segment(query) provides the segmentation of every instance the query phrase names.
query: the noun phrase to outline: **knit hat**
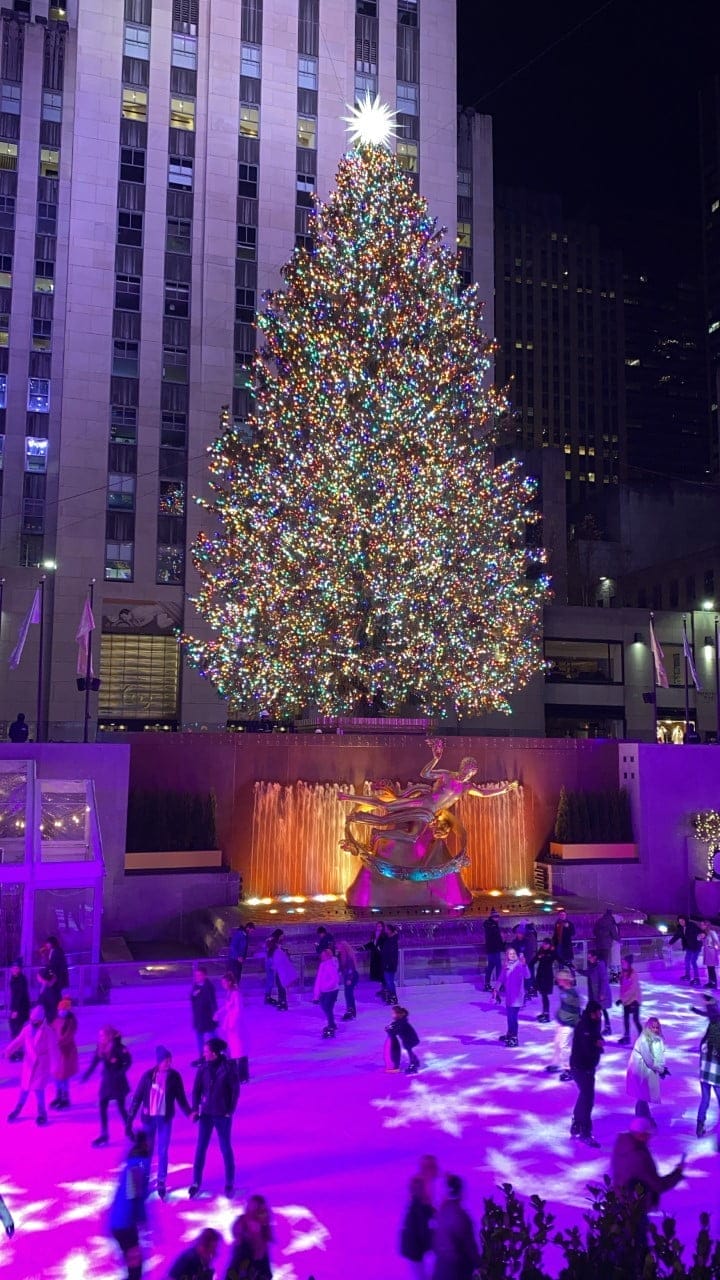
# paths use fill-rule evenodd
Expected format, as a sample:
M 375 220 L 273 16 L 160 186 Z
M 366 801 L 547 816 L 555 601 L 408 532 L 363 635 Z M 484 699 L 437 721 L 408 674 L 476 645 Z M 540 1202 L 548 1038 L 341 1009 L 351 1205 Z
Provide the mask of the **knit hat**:
M 640 1135 L 651 1135 L 656 1127 L 652 1120 L 643 1116 L 635 1116 L 630 1123 L 630 1132 Z
M 225 1041 L 218 1037 L 212 1037 L 206 1041 L 206 1045 L 214 1054 L 218 1055 L 225 1052 L 227 1045 Z
M 159 1045 L 156 1047 L 155 1054 L 157 1063 L 159 1064 L 172 1056 L 171 1052 L 165 1045 Z
M 45 1017 L 44 1009 L 40 1005 L 36 1005 L 30 1010 L 29 1019 L 32 1024 L 36 1025 L 42 1022 Z

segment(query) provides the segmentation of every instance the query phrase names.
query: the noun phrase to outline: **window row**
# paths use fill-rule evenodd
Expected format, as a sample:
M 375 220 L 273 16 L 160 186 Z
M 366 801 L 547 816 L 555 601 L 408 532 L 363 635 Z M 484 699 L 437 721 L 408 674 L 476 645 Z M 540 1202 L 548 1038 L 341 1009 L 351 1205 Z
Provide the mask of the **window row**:
M 26 406 L 27 412 L 46 414 L 50 409 L 50 379 L 32 377 L 28 379 Z M 0 409 L 4 410 L 7 406 L 7 374 L 0 374 Z
M 60 152 L 58 148 L 41 147 L 39 159 L 39 177 L 44 178 L 55 178 L 59 177 Z M 18 143 L 1 140 L 0 145 L 0 170 L 11 171 L 16 171 L 18 164 Z
M 107 504 L 109 509 L 131 511 L 135 510 L 136 486 L 136 475 L 125 472 L 109 472 L 108 479 Z M 184 518 L 186 507 L 186 481 L 177 479 L 161 480 L 159 484 L 158 501 L 158 515 Z
M 134 572 L 134 542 L 107 540 L 106 545 L 104 580 L 111 581 L 132 581 Z M 183 544 L 158 544 L 156 563 L 156 583 L 161 584 L 183 583 L 185 552 Z
M 143 242 L 144 213 L 123 209 L 118 210 L 117 243 L 124 246 L 141 247 Z M 166 251 L 175 253 L 189 254 L 191 250 L 192 222 L 188 219 L 168 217 L 166 228 Z
M 111 408 L 110 437 L 111 444 L 122 445 L 135 445 L 137 441 L 137 407 L 114 404 Z M 160 443 L 162 448 L 183 451 L 187 449 L 187 415 L 181 412 L 171 411 L 163 411 L 161 417 Z
M 21 85 L 2 81 L 0 85 L 0 112 L 10 115 L 21 115 Z M 41 110 L 41 120 L 60 123 L 62 119 L 62 94 L 46 90 L 42 93 Z

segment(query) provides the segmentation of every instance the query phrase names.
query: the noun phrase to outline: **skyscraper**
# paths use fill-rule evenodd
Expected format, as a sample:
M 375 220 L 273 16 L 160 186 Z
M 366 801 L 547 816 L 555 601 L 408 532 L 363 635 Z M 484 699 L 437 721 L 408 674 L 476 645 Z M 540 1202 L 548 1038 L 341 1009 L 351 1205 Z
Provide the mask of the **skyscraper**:
M 192 499 L 206 490 L 206 447 L 218 433 L 221 406 L 241 424 L 250 410 L 249 369 L 255 343 L 254 316 L 264 290 L 281 285 L 280 268 L 305 237 L 313 193 L 327 195 L 346 142 L 346 105 L 369 91 L 398 110 L 397 155 L 454 241 L 456 226 L 455 4 L 450 0 L 108 0 L 67 0 L 63 8 L 43 0 L 15 0 L 14 11 L 3 9 L 0 121 L 0 397 L 3 489 L 0 528 L 0 576 L 6 578 L 0 660 L 5 662 L 41 573 L 45 573 L 46 717 L 53 732 L 77 737 L 82 711 L 75 683 L 75 638 L 88 583 L 95 578 L 95 667 L 103 682 L 93 714 L 107 724 L 220 722 L 225 712 L 205 682 L 180 670 L 176 640 L 194 583 L 187 550 L 205 518 Z M 32 628 L 21 666 L 3 685 L 0 721 L 23 707 L 32 719 L 38 628 Z

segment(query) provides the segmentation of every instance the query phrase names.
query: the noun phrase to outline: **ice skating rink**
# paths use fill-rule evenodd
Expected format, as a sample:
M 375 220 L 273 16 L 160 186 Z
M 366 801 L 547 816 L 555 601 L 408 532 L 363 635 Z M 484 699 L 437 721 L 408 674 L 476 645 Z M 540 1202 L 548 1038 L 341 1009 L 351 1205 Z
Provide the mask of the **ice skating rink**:
M 411 986 L 399 992 L 421 1037 L 419 1076 L 384 1073 L 382 1052 L 388 1012 L 367 982 L 358 987 L 358 1019 L 339 1024 L 335 1041 L 321 1040 L 322 1016 L 308 994 L 293 993 L 287 1014 L 264 1005 L 258 985 L 242 982 L 250 1042 L 251 1084 L 243 1086 L 233 1126 L 238 1191 L 232 1204 L 223 1197 L 223 1168 L 215 1138 L 210 1146 L 202 1192 L 194 1202 L 187 1198 L 196 1129 L 181 1113 L 174 1122 L 166 1203 L 150 1194 L 144 1276 L 161 1280 L 176 1256 L 204 1225 L 218 1227 L 229 1245 L 231 1225 L 249 1193 L 264 1193 L 273 1208 L 276 1237 L 271 1256 L 276 1280 L 406 1280 L 406 1264 L 396 1253 L 408 1181 L 423 1153 L 435 1153 L 444 1172 L 457 1172 L 466 1179 L 466 1206 L 478 1222 L 483 1198 L 507 1181 L 521 1193 L 547 1197 L 562 1223 L 581 1222 L 586 1183 L 606 1173 L 613 1140 L 633 1111 L 624 1089 L 628 1050 L 615 1044 L 622 1032 L 620 1010 L 612 1010 L 613 1033 L 598 1070 L 594 1128 L 602 1148 L 592 1151 L 569 1137 L 569 1124 L 576 1088 L 546 1073 L 554 1026 L 537 1024 L 538 1000 L 520 1014 L 520 1048 L 508 1051 L 496 1041 L 506 1022 L 486 994 L 470 985 Z M 17 1223 L 14 1240 L 0 1239 L 0 1272 L 4 1280 L 87 1280 L 124 1275 L 119 1253 L 107 1233 L 107 1209 L 127 1147 L 118 1115 L 111 1103 L 109 1147 L 96 1149 L 98 1072 L 85 1084 L 71 1083 L 72 1110 L 51 1115 L 46 1129 L 36 1127 L 32 1095 L 19 1123 L 5 1123 L 16 1097 L 19 1066 L 0 1057 L 0 1189 Z M 652 1149 L 662 1173 L 687 1152 L 687 1178 L 665 1197 L 664 1208 L 677 1216 L 682 1240 L 691 1241 L 701 1208 L 711 1210 L 715 1235 L 720 1231 L 717 1191 L 717 1107 L 712 1099 L 706 1139 L 695 1138 L 698 1045 L 707 1023 L 690 1010 L 703 1001 L 680 982 L 678 966 L 652 983 L 645 978 L 642 1016 L 659 1015 L 665 1033 L 669 1068 Z M 114 994 L 110 1006 L 77 1008 L 82 1070 L 88 1063 L 99 1026 L 111 1022 L 121 1031 L 133 1055 L 130 1086 L 153 1061 L 157 1043 L 170 1047 L 189 1094 L 195 1050 L 186 989 L 159 988 Z M 217 1275 L 222 1280 L 229 1250 L 220 1256 Z

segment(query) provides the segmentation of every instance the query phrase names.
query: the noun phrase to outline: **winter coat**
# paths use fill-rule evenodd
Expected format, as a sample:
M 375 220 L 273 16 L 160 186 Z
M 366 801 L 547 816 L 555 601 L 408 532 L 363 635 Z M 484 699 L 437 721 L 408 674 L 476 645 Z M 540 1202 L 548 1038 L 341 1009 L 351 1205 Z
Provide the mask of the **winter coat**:
M 272 1280 L 272 1271 L 267 1251 L 261 1258 L 254 1258 L 250 1242 L 244 1241 L 234 1247 L 231 1257 L 230 1264 L 224 1280 Z
M 191 1108 L 187 1098 L 180 1073 L 171 1066 L 165 1074 L 165 1117 L 169 1122 L 174 1118 L 176 1104 L 187 1117 L 191 1114 Z M 144 1120 L 149 1114 L 151 1091 L 153 1083 L 158 1071 L 158 1066 L 144 1072 L 139 1081 L 129 1108 L 129 1118 L 131 1123 L 139 1112 Z
M 313 990 L 313 999 L 317 1001 L 322 993 L 337 992 L 340 984 L 339 966 L 336 956 L 326 954 L 319 964 Z
M 474 1271 L 480 1260 L 473 1223 L 470 1217 L 457 1200 L 446 1200 L 438 1210 L 433 1238 L 433 1250 L 435 1254 L 435 1263 L 431 1280 L 471 1280 Z
M 416 1031 L 406 1016 L 401 1018 L 394 1018 L 388 1027 L 386 1028 L 387 1034 L 399 1040 L 406 1050 L 414 1049 L 420 1042 Z
M 552 994 L 554 983 L 554 955 L 552 950 L 546 951 L 541 950 L 538 955 L 535 971 L 535 982 L 537 989 L 541 994 L 548 995 Z
M 248 1056 L 242 995 L 238 989 L 229 992 L 227 999 L 220 1012 L 218 1026 L 218 1033 L 227 1045 L 227 1056 L 231 1059 L 236 1060 Z
M 595 921 L 593 928 L 593 937 L 598 951 L 609 956 L 613 942 L 619 941 L 619 931 L 617 923 L 611 912 L 608 910 Z
M 414 1196 L 409 1205 L 402 1225 L 400 1237 L 400 1256 L 415 1262 L 420 1262 L 431 1249 L 433 1236 L 432 1229 L 432 1221 L 434 1212 L 432 1204 Z
M 595 1071 L 603 1051 L 603 1043 L 599 1023 L 584 1012 L 574 1030 L 570 1058 L 570 1071 Z
M 78 1023 L 75 1014 L 70 1010 L 61 1016 L 59 1015 L 53 1024 L 53 1029 L 56 1039 L 55 1051 L 53 1057 L 53 1075 L 56 1081 L 67 1081 L 77 1074 L 79 1067 L 79 1057 L 75 1038 L 78 1030 Z
M 486 953 L 491 954 L 496 954 L 503 951 L 504 945 L 500 927 L 497 917 L 491 916 L 483 921 L 483 925 Z
M 568 988 L 560 988 L 560 1001 L 556 1016 L 559 1023 L 566 1026 L 576 1027 L 581 1017 L 580 996 L 575 986 Z
M 678 922 L 670 942 L 671 947 L 677 941 L 681 941 L 681 947 L 682 951 L 698 952 L 701 947 L 701 932 L 699 927 L 693 920 L 688 920 L 684 927 Z
M 701 935 L 703 946 L 703 956 L 702 958 L 704 966 L 717 967 L 720 957 L 720 938 L 717 931 L 712 927 Z
M 288 987 L 298 980 L 299 975 L 296 967 L 286 949 L 282 946 L 278 945 L 272 953 L 271 960 L 271 965 L 279 981 L 283 987 Z
M 634 1003 L 642 1004 L 642 994 L 638 975 L 634 969 L 629 972 L 623 969 L 621 971 L 619 983 L 620 993 L 620 1001 L 624 1006 L 628 1006 Z
M 525 928 L 523 936 L 522 948 L 522 952 L 528 965 L 532 965 L 536 958 L 538 951 L 538 939 L 536 929 L 532 924 L 528 924 Z
M 500 977 L 500 989 L 504 990 L 506 1008 L 520 1008 L 524 1002 L 525 994 L 524 982 L 531 975 L 524 957 L 520 957 L 512 965 L 504 964 Z
M 17 1052 L 22 1052 L 23 1056 L 21 1071 L 20 1087 L 22 1091 L 44 1089 L 50 1078 L 55 1036 L 51 1026 L 44 1021 L 38 1025 L 27 1022 L 18 1035 L 6 1047 L 5 1052 L 7 1057 Z
M 646 1141 L 632 1133 L 620 1133 L 615 1140 L 611 1161 L 611 1170 L 612 1182 L 615 1190 L 634 1196 L 639 1185 L 646 1189 L 646 1204 L 647 1210 L 656 1207 L 663 1192 L 676 1186 L 682 1176 L 682 1171 L 679 1167 L 666 1175 L 660 1175 Z
M 333 952 L 335 952 L 336 946 L 334 937 L 327 931 L 323 934 L 319 935 L 315 945 L 315 951 L 317 956 L 320 957 L 324 949 L 329 946 Z
M 198 1253 L 196 1247 L 192 1246 L 182 1253 L 173 1264 L 168 1274 L 170 1280 L 213 1280 L 216 1274 L 214 1264 L 205 1263 Z
M 89 1067 L 81 1079 L 86 1082 L 99 1064 L 102 1069 L 99 1096 L 101 1101 L 124 1099 L 130 1091 L 126 1073 L 132 1062 L 131 1056 L 121 1039 L 118 1035 L 107 1050 L 103 1053 L 96 1051 Z
M 53 1024 L 57 1016 L 60 999 L 62 998 L 61 990 L 56 980 L 43 985 L 42 983 L 37 1002 L 43 1009 L 45 1014 L 45 1019 L 49 1025 Z
M 663 1038 L 656 1035 L 645 1028 L 636 1040 L 629 1058 L 626 1080 L 626 1090 L 629 1096 L 658 1104 L 660 1100 L 660 1084 L 661 1074 L 665 1068 L 665 1050 Z
M 190 994 L 193 1024 L 195 1031 L 200 1034 L 208 1034 L 213 1032 L 216 1027 L 217 999 L 214 984 L 207 978 L 201 983 L 195 983 Z
M 69 987 L 69 974 L 66 955 L 61 947 L 52 947 L 49 952 L 46 963 L 46 967 L 55 974 L 59 993 L 61 993 Z
M 381 952 L 383 972 L 395 973 L 397 971 L 399 958 L 399 939 L 397 934 L 393 935 L 386 935 L 383 940 Z
M 25 974 L 21 972 L 16 975 L 11 975 L 10 980 L 9 1007 L 9 1014 L 17 1016 L 11 1017 L 11 1029 L 18 1032 L 28 1019 L 30 1010 L 30 1004 L 28 984 Z
M 608 976 L 607 966 L 604 960 L 598 959 L 594 965 L 589 964 L 585 972 L 588 988 L 588 999 L 597 1001 L 604 1009 L 608 1009 L 612 1004 L 612 994 Z
M 121 1172 L 116 1192 L 110 1210 L 110 1232 L 123 1231 L 143 1224 L 147 1219 L 146 1204 L 149 1189 L 150 1157 L 131 1154 Z
M 560 964 L 567 965 L 572 964 L 573 956 L 573 944 L 572 940 L 575 934 L 575 926 L 569 921 L 564 921 L 557 920 L 553 932 L 552 939 L 555 950 L 556 957 Z
M 367 943 L 362 948 L 370 953 L 369 974 L 370 980 L 376 982 L 383 982 L 382 945 L 382 936 L 378 939 L 373 938 Z
M 231 936 L 229 946 L 229 955 L 233 960 L 242 962 L 246 959 L 249 947 L 249 938 L 248 934 L 244 928 L 241 927 L 234 930 Z
M 213 1060 L 204 1062 L 197 1072 L 192 1093 L 192 1109 L 199 1114 L 216 1117 L 232 1115 L 235 1110 L 239 1095 L 239 1086 L 236 1069 L 230 1064 L 225 1056 L 221 1055 Z

